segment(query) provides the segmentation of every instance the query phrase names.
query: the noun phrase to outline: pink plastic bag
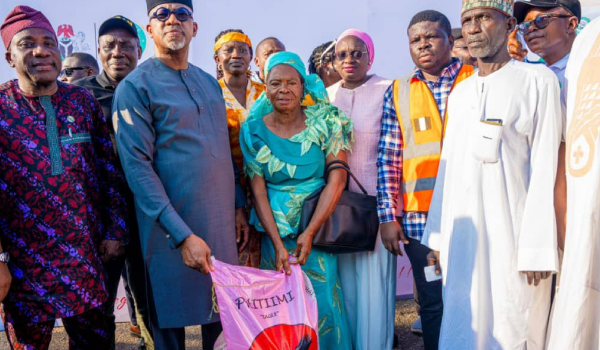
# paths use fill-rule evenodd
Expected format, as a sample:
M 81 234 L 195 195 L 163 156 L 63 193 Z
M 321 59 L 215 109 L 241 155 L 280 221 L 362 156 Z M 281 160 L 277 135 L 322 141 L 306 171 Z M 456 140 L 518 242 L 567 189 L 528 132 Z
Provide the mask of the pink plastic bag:
M 299 265 L 291 264 L 292 274 L 288 276 L 282 272 L 230 265 L 213 259 L 215 271 L 211 273 L 217 298 L 227 350 L 318 350 L 318 320 L 317 303 L 313 288 L 308 278 L 301 270 Z

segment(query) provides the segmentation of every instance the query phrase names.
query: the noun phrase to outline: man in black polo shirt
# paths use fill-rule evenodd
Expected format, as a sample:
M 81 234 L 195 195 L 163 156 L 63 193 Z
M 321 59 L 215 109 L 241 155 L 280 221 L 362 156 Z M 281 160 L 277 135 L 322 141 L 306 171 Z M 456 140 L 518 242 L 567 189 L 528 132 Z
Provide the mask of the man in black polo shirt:
M 137 67 L 138 61 L 141 57 L 141 47 L 135 24 L 124 16 L 114 16 L 103 22 L 99 29 L 98 37 L 98 56 L 101 62 L 103 71 L 98 75 L 77 80 L 73 83 L 89 90 L 100 103 L 104 115 L 110 127 L 111 137 L 116 148 L 111 109 L 114 93 L 118 83 Z M 114 326 L 114 305 L 119 281 L 125 264 L 124 280 L 128 284 L 135 301 L 137 309 L 143 319 L 144 324 L 148 325 L 147 312 L 147 305 L 145 289 L 145 273 L 139 240 L 138 226 L 134 214 L 130 218 L 131 238 L 126 250 L 126 255 L 124 259 L 114 260 L 104 264 L 108 277 L 109 301 L 105 305 L 106 315 Z M 126 196 L 132 213 L 135 212 L 132 195 L 130 191 Z M 134 316 L 130 328 L 132 332 L 139 333 Z
M 141 48 L 136 28 L 134 23 L 128 19 L 122 16 L 115 16 L 105 21 L 99 28 L 98 49 L 98 56 L 101 62 L 103 71 L 99 75 L 92 77 L 87 77 L 76 81 L 75 84 L 87 88 L 100 103 L 104 114 L 109 124 L 112 124 L 111 111 L 112 101 L 115 89 L 119 82 L 127 76 L 131 71 L 137 67 L 138 60 L 141 58 Z

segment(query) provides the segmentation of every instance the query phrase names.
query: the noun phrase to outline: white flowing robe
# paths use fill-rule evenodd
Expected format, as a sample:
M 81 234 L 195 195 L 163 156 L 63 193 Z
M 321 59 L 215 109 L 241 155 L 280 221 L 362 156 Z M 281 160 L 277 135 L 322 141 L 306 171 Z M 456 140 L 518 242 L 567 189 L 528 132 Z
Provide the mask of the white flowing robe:
M 600 159 L 600 145 L 598 138 L 600 127 L 600 18 L 588 25 L 576 39 L 566 73 L 568 93 L 567 136 L 567 153 L 566 157 L 567 171 L 567 229 L 560 287 L 555 301 L 548 345 L 549 349 L 560 350 L 583 349 L 587 350 L 600 349 Z
M 511 61 L 488 77 L 473 76 L 457 86 L 449 98 L 448 111 L 449 118 L 439 171 L 427 224 L 422 243 L 440 252 L 443 281 L 444 313 L 440 338 L 440 349 L 543 349 L 550 303 L 551 279 L 544 280 L 538 287 L 528 286 L 526 276 L 519 271 L 558 271 L 556 227 L 553 197 L 558 151 L 562 127 L 559 84 L 554 74 L 545 66 Z M 489 139 L 490 135 L 479 131 L 481 120 L 502 120 L 502 133 L 497 148 Z

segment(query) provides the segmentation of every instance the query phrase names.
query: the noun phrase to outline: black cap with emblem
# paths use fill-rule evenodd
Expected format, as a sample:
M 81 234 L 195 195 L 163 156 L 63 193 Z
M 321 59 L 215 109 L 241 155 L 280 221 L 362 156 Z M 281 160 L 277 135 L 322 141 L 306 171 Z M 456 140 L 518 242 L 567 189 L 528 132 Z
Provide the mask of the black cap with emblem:
M 138 33 L 135 25 L 132 21 L 127 18 L 123 16 L 118 15 L 108 19 L 102 23 L 99 29 L 98 34 L 99 37 L 102 36 L 108 32 L 113 29 L 124 29 L 138 39 Z
M 561 7 L 569 11 L 572 15 L 577 17 L 580 22 L 581 18 L 581 5 L 579 0 L 523 0 L 515 2 L 513 15 L 517 20 L 518 23 L 522 23 L 525 19 L 528 12 L 531 8 L 548 8 Z
M 193 5 L 192 0 L 178 0 L 180 1 L 172 0 L 146 0 L 147 4 L 147 10 L 149 15 L 151 11 L 151 10 L 157 6 L 163 4 L 173 3 L 180 4 L 187 6 L 193 11 Z

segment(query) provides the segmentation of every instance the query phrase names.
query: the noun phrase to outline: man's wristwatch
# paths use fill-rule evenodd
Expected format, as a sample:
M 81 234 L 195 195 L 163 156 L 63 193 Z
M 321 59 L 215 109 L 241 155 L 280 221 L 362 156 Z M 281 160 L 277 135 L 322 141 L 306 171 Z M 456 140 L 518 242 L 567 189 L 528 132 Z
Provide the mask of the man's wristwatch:
M 2 252 L 4 253 L 0 253 L 0 263 L 8 263 L 9 261 L 9 253 L 7 252 Z

